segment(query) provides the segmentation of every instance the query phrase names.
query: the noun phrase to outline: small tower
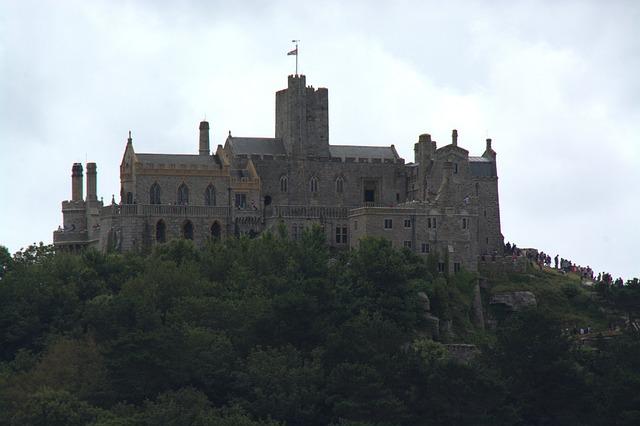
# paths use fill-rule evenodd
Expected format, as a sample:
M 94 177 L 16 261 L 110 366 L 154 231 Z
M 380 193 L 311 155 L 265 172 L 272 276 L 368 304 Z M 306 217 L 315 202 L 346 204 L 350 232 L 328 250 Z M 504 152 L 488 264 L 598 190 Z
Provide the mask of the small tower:
M 92 162 L 86 164 L 87 170 L 87 179 L 86 200 L 89 201 L 97 201 L 97 168 L 96 163 Z
M 74 163 L 72 167 L 72 201 L 83 201 L 83 168 L 81 163 Z
M 210 129 L 208 121 L 201 121 L 199 127 L 199 155 L 210 155 L 210 148 L 209 129 Z

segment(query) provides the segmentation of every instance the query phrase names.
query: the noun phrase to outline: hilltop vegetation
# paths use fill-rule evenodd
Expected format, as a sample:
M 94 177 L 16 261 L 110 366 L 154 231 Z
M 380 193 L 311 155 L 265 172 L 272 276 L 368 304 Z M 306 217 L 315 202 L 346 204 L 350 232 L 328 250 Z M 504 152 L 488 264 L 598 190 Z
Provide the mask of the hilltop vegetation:
M 297 242 L 269 233 L 257 239 L 232 239 L 197 250 L 189 241 L 173 241 L 148 254 L 86 252 L 79 256 L 55 254 L 49 246 L 35 246 L 12 256 L 0 249 L 0 425 L 343 425 L 422 425 L 637 424 L 640 420 L 640 338 L 630 332 L 593 350 L 576 347 L 562 331 L 569 321 L 587 321 L 604 326 L 606 311 L 620 308 L 617 292 L 639 293 L 633 288 L 590 291 L 568 277 L 542 272 L 504 276 L 494 282 L 490 292 L 527 288 L 537 293 L 539 309 L 514 314 L 500 322 L 494 332 L 473 326 L 472 305 L 476 276 L 465 272 L 449 276 L 437 274 L 434 258 L 425 260 L 407 251 L 394 250 L 385 240 L 364 240 L 356 251 L 330 253 L 319 230 L 312 230 Z M 480 343 L 481 355 L 466 365 L 451 359 L 444 345 L 429 338 L 420 291 L 429 295 L 433 315 L 453 322 L 453 334 L 442 339 Z M 635 316 L 638 306 L 627 303 L 621 310 Z

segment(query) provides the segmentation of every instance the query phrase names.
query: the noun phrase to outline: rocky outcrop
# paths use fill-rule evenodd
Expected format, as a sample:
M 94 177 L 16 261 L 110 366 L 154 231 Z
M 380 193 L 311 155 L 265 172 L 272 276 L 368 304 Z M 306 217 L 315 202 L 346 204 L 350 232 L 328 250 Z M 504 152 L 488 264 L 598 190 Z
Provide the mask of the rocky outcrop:
M 537 300 L 534 294 L 529 291 L 518 291 L 514 292 L 503 293 L 492 296 L 490 300 L 490 305 L 496 306 L 498 305 L 509 311 L 517 312 L 525 309 L 537 307 Z
M 426 334 L 430 339 L 438 340 L 440 336 L 440 321 L 438 317 L 433 316 L 430 312 L 430 300 L 428 296 L 425 292 L 419 292 L 417 295 L 423 311 L 422 315 L 426 323 Z

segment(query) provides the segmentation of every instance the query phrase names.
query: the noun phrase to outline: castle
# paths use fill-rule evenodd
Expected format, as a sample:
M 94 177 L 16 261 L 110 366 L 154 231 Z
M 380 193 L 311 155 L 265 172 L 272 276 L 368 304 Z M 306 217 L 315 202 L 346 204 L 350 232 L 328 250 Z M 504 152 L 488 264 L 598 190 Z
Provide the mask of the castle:
M 457 131 L 453 130 L 451 143 L 439 148 L 427 133 L 420 136 L 414 146 L 415 160 L 407 165 L 392 146 L 329 145 L 328 89 L 307 86 L 305 75 L 288 76 L 288 87 L 276 93 L 275 136 L 266 138 L 228 136 L 223 147 L 219 144 L 214 154 L 210 151 L 209 123 L 203 120 L 199 126 L 199 152 L 193 155 L 139 153 L 135 151 L 130 132 L 120 167 L 120 201 L 105 205 L 97 198 L 97 169 L 95 163 L 86 163 L 86 195 L 83 199 L 83 167 L 79 162 L 72 166 L 72 198 L 62 202 L 63 226 L 53 233 L 54 244 L 58 250 L 77 251 L 89 246 L 104 251 L 149 248 L 173 238 L 188 238 L 201 245 L 208 240 L 243 235 L 253 236 L 284 224 L 291 239 L 298 239 L 305 228 L 318 223 L 324 230 L 328 243 L 335 247 L 355 247 L 364 236 L 376 236 L 391 240 L 394 246 L 407 248 L 423 256 L 432 253 L 438 255 L 440 271 L 477 270 L 479 258 L 485 254 L 502 253 L 503 241 L 500 226 L 496 154 L 487 138 L 485 153 L 475 157 L 458 145 Z

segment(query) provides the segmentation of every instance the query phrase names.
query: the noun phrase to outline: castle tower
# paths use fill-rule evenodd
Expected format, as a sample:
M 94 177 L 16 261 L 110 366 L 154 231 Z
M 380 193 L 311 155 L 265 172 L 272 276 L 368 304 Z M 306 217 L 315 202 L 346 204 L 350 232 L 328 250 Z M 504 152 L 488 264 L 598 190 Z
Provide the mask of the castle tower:
M 209 123 L 206 121 L 201 121 L 199 127 L 199 155 L 210 155 L 209 127 Z
M 74 163 L 72 167 L 72 201 L 83 201 L 83 168 L 81 163 Z
M 302 158 L 311 156 L 316 157 L 329 157 L 328 100 L 328 90 L 324 88 L 315 89 L 311 87 L 306 87 L 306 79 L 304 75 L 289 75 L 288 80 L 288 88 L 276 93 L 276 122 L 275 137 L 282 139 L 288 155 L 295 157 Z

